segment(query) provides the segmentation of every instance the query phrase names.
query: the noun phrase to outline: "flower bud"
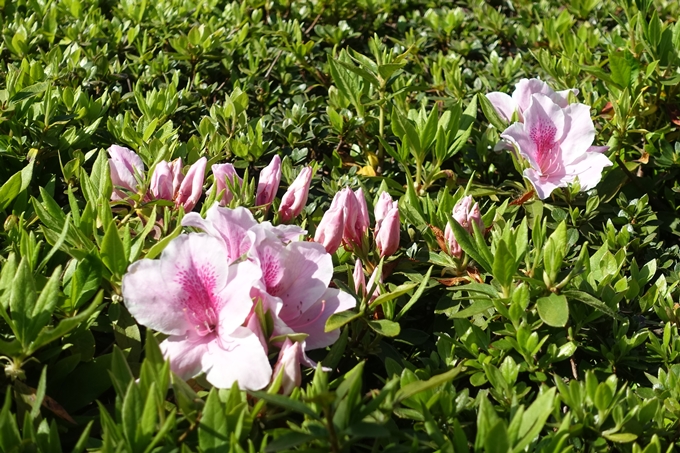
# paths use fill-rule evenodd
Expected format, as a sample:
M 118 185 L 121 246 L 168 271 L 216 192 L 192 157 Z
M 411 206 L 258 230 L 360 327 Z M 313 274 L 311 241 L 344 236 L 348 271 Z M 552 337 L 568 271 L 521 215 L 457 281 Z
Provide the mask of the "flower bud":
M 149 189 L 154 199 L 168 200 L 172 201 L 174 197 L 173 184 L 173 173 L 170 164 L 166 161 L 162 161 L 157 164 L 151 177 Z
M 366 292 L 366 282 L 364 273 L 363 269 L 363 265 L 360 259 L 357 258 L 353 274 L 353 279 L 355 287 L 355 292 L 360 296 L 365 296 Z
M 344 226 L 344 219 L 342 207 L 338 205 L 334 205 L 323 216 L 315 232 L 314 241 L 323 245 L 328 253 L 333 253 L 338 249 L 342 242 Z
M 379 197 L 378 201 L 375 206 L 374 212 L 375 218 L 375 227 L 376 235 L 379 231 L 380 227 L 383 220 L 386 216 L 390 209 L 394 208 L 398 208 L 398 202 L 393 200 L 391 196 L 386 192 L 382 192 Z
M 362 189 L 359 189 L 355 192 L 348 188 L 344 188 L 339 203 L 342 203 L 345 219 L 343 237 L 346 243 L 353 247 L 362 247 L 363 237 L 369 227 L 369 221 L 365 199 Z
M 458 222 L 461 226 L 471 234 L 475 233 L 474 232 L 473 222 L 477 224 L 478 228 L 482 231 L 484 230 L 484 225 L 478 203 L 472 204 L 473 200 L 471 196 L 465 196 L 456 203 L 453 210 L 453 219 Z M 462 257 L 462 250 L 449 224 L 447 223 L 444 234 L 449 250 L 449 254 L 458 258 Z
M 107 149 L 110 156 L 109 162 L 110 174 L 114 189 L 111 197 L 112 201 L 128 199 L 129 194 L 119 189 L 121 188 L 131 192 L 136 192 L 138 187 L 136 175 L 142 175 L 145 171 L 145 167 L 140 157 L 133 151 L 127 148 L 116 145 L 113 145 Z
M 233 198 L 233 193 L 229 187 L 230 183 L 233 187 L 236 178 L 241 185 L 243 179 L 239 177 L 234 167 L 231 163 L 227 163 L 223 164 L 216 164 L 211 166 L 215 181 L 215 188 L 218 197 L 223 192 L 222 198 L 218 200 L 221 207 L 229 204 Z M 229 185 L 227 182 L 229 179 Z
M 256 205 L 259 206 L 268 205 L 272 203 L 278 190 L 281 177 L 281 160 L 279 155 L 275 155 L 272 159 L 269 165 L 264 168 L 260 173 L 256 196 Z
M 300 342 L 293 342 L 287 337 L 279 352 L 279 356 L 274 368 L 272 378 L 274 381 L 278 376 L 282 372 L 281 392 L 286 395 L 291 394 L 294 388 L 300 386 L 302 379 L 301 362 L 303 361 L 302 357 L 303 353 Z
M 289 187 L 285 194 L 283 195 L 279 209 L 281 221 L 287 222 L 300 214 L 306 204 L 310 187 L 312 176 L 312 167 L 305 167 Z
M 380 229 L 375 236 L 376 245 L 380 253 L 380 257 L 390 256 L 396 252 L 399 246 L 400 236 L 400 220 L 398 208 L 392 207 L 388 212 L 384 219 L 382 220 Z
M 178 206 L 183 206 L 185 211 L 188 212 L 192 210 L 202 195 L 203 185 L 207 160 L 204 156 L 190 167 L 180 186 L 174 203 Z

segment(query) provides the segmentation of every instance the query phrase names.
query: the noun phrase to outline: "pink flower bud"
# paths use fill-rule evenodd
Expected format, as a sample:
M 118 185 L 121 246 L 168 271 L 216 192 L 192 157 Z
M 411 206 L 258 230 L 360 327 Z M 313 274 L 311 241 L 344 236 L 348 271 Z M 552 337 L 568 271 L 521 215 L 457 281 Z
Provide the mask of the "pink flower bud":
M 456 203 L 453 210 L 452 218 L 471 234 L 475 233 L 474 232 L 473 222 L 477 224 L 478 228 L 482 231 L 484 230 L 484 225 L 478 203 L 472 204 L 473 200 L 471 196 L 465 196 Z M 452 229 L 447 222 L 444 235 L 449 248 L 449 254 L 458 258 L 462 257 L 462 250 L 456 239 Z
M 136 176 L 143 175 L 145 171 L 145 167 L 140 157 L 133 151 L 127 148 L 116 145 L 113 145 L 107 149 L 110 156 L 109 162 L 110 174 L 114 189 L 111 198 L 113 201 L 127 199 L 129 195 L 124 191 L 120 190 L 121 188 L 131 192 L 136 192 L 138 187 L 137 178 Z
M 269 165 L 264 168 L 260 173 L 257 190 L 256 199 L 256 205 L 259 206 L 268 205 L 272 203 L 279 188 L 281 176 L 281 160 L 279 155 L 275 155 L 272 159 Z
M 314 241 L 323 245 L 328 253 L 333 253 L 338 249 L 342 242 L 344 226 L 344 219 L 342 207 L 338 205 L 334 205 L 323 216 L 315 232 Z
M 357 258 L 353 274 L 353 278 L 355 287 L 355 292 L 360 296 L 365 296 L 366 292 L 366 282 L 364 273 L 363 269 L 363 265 L 360 259 Z
M 303 362 L 303 355 L 302 344 L 299 342 L 293 342 L 287 337 L 280 350 L 278 359 L 273 371 L 272 380 L 276 379 L 280 373 L 282 373 L 281 392 L 286 395 L 291 394 L 294 388 L 300 386 L 302 379 L 301 362 Z
M 231 163 L 226 163 L 224 164 L 216 164 L 211 167 L 215 180 L 215 189 L 217 192 L 217 196 L 224 191 L 222 197 L 219 201 L 220 206 L 224 206 L 229 204 L 233 198 L 233 194 L 229 186 L 228 184 L 235 185 L 235 179 L 237 179 L 240 185 L 243 179 L 239 177 L 234 167 Z M 227 182 L 229 179 L 229 184 Z
M 380 253 L 381 258 L 386 256 L 390 256 L 396 252 L 399 246 L 400 236 L 400 220 L 398 208 L 392 207 L 388 212 L 384 219 L 382 220 L 380 229 L 375 236 L 376 245 Z
M 375 229 L 376 235 L 379 231 L 380 227 L 383 220 L 386 216 L 390 209 L 394 208 L 398 208 L 398 202 L 393 200 L 391 196 L 386 192 L 382 192 L 375 206 L 374 212 L 375 218 Z
M 363 191 L 359 189 L 355 192 L 348 188 L 344 188 L 337 196 L 337 203 L 343 207 L 344 216 L 345 220 L 343 236 L 344 241 L 351 247 L 361 247 L 363 237 L 369 226 L 369 222 L 365 199 L 363 195 Z
M 169 164 L 173 177 L 172 190 L 173 194 L 177 194 L 182 183 L 184 178 L 184 174 L 182 172 L 183 167 L 181 158 L 178 158 L 169 163 Z
M 202 195 L 203 185 L 207 160 L 204 156 L 190 167 L 178 190 L 175 200 L 175 204 L 178 206 L 183 206 L 185 211 L 188 212 L 192 210 Z
M 172 201 L 174 197 L 173 184 L 173 173 L 170 164 L 166 161 L 162 161 L 157 164 L 151 177 L 149 189 L 154 199 L 159 199 Z
M 279 209 L 281 221 L 287 222 L 300 214 L 306 204 L 310 187 L 312 176 L 312 167 L 305 167 L 289 187 L 285 194 L 283 195 Z

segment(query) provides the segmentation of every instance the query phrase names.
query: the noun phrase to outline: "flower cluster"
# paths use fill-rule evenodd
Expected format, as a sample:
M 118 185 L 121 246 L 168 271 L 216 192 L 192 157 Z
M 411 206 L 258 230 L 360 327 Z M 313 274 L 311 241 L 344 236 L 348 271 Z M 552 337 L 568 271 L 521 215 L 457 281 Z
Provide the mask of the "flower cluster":
M 613 165 L 603 153 L 608 147 L 592 147 L 595 136 L 595 128 L 590 115 L 590 107 L 584 104 L 569 102 L 569 93 L 578 94 L 578 89 L 556 92 L 540 79 L 521 79 L 511 97 L 504 93 L 494 92 L 487 95 L 499 115 L 507 121 L 515 121 L 500 136 L 508 145 L 527 161 L 529 168 L 525 169 L 523 174 L 532 184 L 539 198 L 546 199 L 556 187 L 564 187 L 578 179 L 582 191 L 591 189 L 599 183 L 604 167 Z
M 186 212 L 191 211 L 202 196 L 207 160 L 203 156 L 190 167 L 184 175 L 181 157 L 171 162 L 161 161 L 156 165 L 150 177 L 148 187 L 142 197 L 142 201 L 163 200 L 174 201 L 176 208 L 183 207 Z M 129 201 L 132 194 L 138 193 L 141 187 L 147 188 L 144 184 L 146 168 L 140 157 L 132 150 L 113 144 L 108 150 L 110 156 L 109 167 L 114 190 L 111 197 L 111 201 Z M 313 173 L 311 167 L 304 167 L 283 196 L 278 211 L 280 219 L 284 222 L 288 222 L 299 215 L 305 206 Z M 216 190 L 216 199 L 221 206 L 229 205 L 234 196 L 234 191 L 244 183 L 231 163 L 213 164 L 211 168 L 214 178 L 214 187 L 210 190 Z M 276 154 L 268 166 L 261 170 L 255 197 L 256 205 L 267 207 L 272 204 L 279 188 L 281 177 L 281 158 Z
M 332 259 L 321 244 L 299 240 L 305 231 L 294 225 L 273 226 L 270 222 L 258 223 L 247 208 L 231 209 L 214 205 L 207 211 L 205 219 L 197 213 L 188 213 L 181 224 L 204 231 L 181 235 L 168 244 L 158 260 L 143 259 L 132 264 L 123 279 L 122 292 L 126 307 L 139 323 L 170 336 L 160 345 L 173 371 L 185 379 L 204 372 L 208 381 L 216 387 L 227 388 L 237 382 L 241 388 L 258 389 L 265 387 L 272 379 L 272 367 L 268 359 L 269 348 L 280 347 L 279 358 L 273 370 L 282 373 L 283 390 L 288 392 L 300 382 L 300 364 L 315 365 L 305 356 L 305 351 L 325 347 L 335 342 L 339 335 L 338 331 L 325 332 L 325 324 L 330 315 L 355 307 L 355 299 L 349 294 L 329 286 L 333 272 Z
M 343 243 L 347 249 L 352 250 L 364 256 L 368 247 L 368 233 L 370 222 L 366 201 L 361 187 L 355 191 L 346 188 L 336 194 L 329 209 L 324 215 L 316 230 L 314 240 L 323 245 L 329 253 L 334 253 Z M 375 224 L 374 237 L 375 243 L 381 258 L 393 255 L 398 248 L 400 239 L 400 221 L 398 205 L 387 192 L 382 192 L 374 209 Z

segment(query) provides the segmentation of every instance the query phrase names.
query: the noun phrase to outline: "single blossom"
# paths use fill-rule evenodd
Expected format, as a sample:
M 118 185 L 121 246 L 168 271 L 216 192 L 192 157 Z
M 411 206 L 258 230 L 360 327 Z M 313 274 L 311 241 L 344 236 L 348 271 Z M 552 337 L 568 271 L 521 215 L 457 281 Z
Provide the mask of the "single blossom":
M 570 92 L 577 96 L 579 92 L 578 89 L 570 89 L 556 92 L 545 82 L 536 78 L 531 79 L 521 79 L 517 84 L 512 96 L 506 94 L 501 92 L 491 92 L 486 95 L 499 115 L 507 122 L 511 122 L 515 112 L 517 113 L 520 122 L 524 121 L 524 111 L 528 109 L 534 94 L 542 94 L 548 97 L 555 103 L 565 109 L 569 104 L 568 96 Z
M 207 159 L 202 157 L 190 167 L 186 175 L 182 181 L 176 194 L 175 200 L 176 206 L 182 206 L 187 213 L 192 210 L 202 195 Z
M 472 235 L 474 231 L 473 224 L 477 224 L 480 231 L 484 231 L 484 225 L 478 203 L 473 203 L 472 197 L 468 195 L 459 200 L 454 207 L 452 215 L 454 220 L 458 223 Z M 449 254 L 458 258 L 462 257 L 462 250 L 456 239 L 450 224 L 447 223 L 444 234 L 448 247 Z
M 380 253 L 380 258 L 390 256 L 396 252 L 399 246 L 400 238 L 400 220 L 398 207 L 392 207 L 382 221 L 380 228 L 375 235 L 375 239 L 376 245 Z
M 380 227 L 383 220 L 387 215 L 390 210 L 394 208 L 398 209 L 398 202 L 393 200 L 391 196 L 386 192 L 382 192 L 379 197 L 378 201 L 375 206 L 374 210 L 375 222 L 375 227 L 376 235 L 379 231 Z
M 110 199 L 113 201 L 128 199 L 129 195 L 126 191 L 135 193 L 138 189 L 138 178 L 145 174 L 145 167 L 140 157 L 133 151 L 127 148 L 116 145 L 112 145 L 107 150 L 110 156 L 109 162 L 110 174 L 114 189 Z
M 274 319 L 274 336 L 298 333 L 303 333 L 308 335 L 305 341 L 307 350 L 325 347 L 335 342 L 339 336 L 339 330 L 325 332 L 325 322 L 332 314 L 355 307 L 355 299 L 350 295 L 337 289 L 328 287 L 333 274 L 333 266 L 331 256 L 320 243 L 298 241 L 283 243 L 271 224 L 263 223 L 252 228 L 247 232 L 252 245 L 247 256 L 261 268 L 262 276 L 259 291 L 264 307 L 269 309 Z
M 290 186 L 282 198 L 279 210 L 280 217 L 283 222 L 287 222 L 296 217 L 301 213 L 306 204 L 310 187 L 312 176 L 312 167 L 305 167 Z
M 281 176 L 281 160 L 279 155 L 275 155 L 272 159 L 269 165 L 264 168 L 260 173 L 256 196 L 256 205 L 259 206 L 268 205 L 272 203 L 279 188 Z
M 588 190 L 596 186 L 600 181 L 604 167 L 612 165 L 608 158 L 599 152 L 590 149 L 595 136 L 595 130 L 590 114 L 590 108 L 586 105 L 577 103 L 562 107 L 544 94 L 533 94 L 530 105 L 524 112 L 524 123 L 514 123 L 501 134 L 502 138 L 513 144 L 518 153 L 528 161 L 530 168 L 525 169 L 524 175 L 533 185 L 539 198 L 546 199 L 556 187 L 565 187 L 578 177 L 582 191 Z
M 263 388 L 269 383 L 272 371 L 266 352 L 256 334 L 244 325 L 252 309 L 251 289 L 261 277 L 261 270 L 248 260 L 229 265 L 225 259 L 226 251 L 223 241 L 205 234 L 193 233 L 179 236 L 169 243 L 158 260 L 143 259 L 132 264 L 122 282 L 122 291 L 125 305 L 139 323 L 170 336 L 160 346 L 173 371 L 186 379 L 203 372 L 210 383 L 219 388 L 227 388 L 236 383 L 242 388 L 254 390 Z
M 315 232 L 314 241 L 323 245 L 328 253 L 335 253 L 342 243 L 344 227 L 344 215 L 342 206 L 332 204 L 328 211 L 325 212 Z
M 290 395 L 295 387 L 299 387 L 302 381 L 302 376 L 301 365 L 303 364 L 309 367 L 316 367 L 316 364 L 307 357 L 304 351 L 304 342 L 294 342 L 286 338 L 280 350 L 278 359 L 274 367 L 272 380 L 276 380 L 280 373 L 282 374 L 281 393 L 286 395 Z
M 215 180 L 215 189 L 217 192 L 217 196 L 223 194 L 221 198 L 218 201 L 221 206 L 224 206 L 229 204 L 233 198 L 233 194 L 229 186 L 230 185 L 236 185 L 235 181 L 238 181 L 238 185 L 241 185 L 243 181 L 238 175 L 234 166 L 230 163 L 223 164 L 216 164 L 211 167 Z

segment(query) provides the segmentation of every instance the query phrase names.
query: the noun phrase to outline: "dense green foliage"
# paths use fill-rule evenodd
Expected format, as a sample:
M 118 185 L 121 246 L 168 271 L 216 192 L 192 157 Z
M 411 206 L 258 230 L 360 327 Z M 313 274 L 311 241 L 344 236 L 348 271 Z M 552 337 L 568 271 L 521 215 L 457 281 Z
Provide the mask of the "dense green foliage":
M 0 360 L 3 364 L 0 451 L 289 451 L 513 451 L 616 451 L 657 453 L 673 450 L 680 439 L 680 308 L 678 304 L 680 165 L 680 3 L 673 0 L 482 1 L 390 0 L 155 0 L 0 0 L 0 221 Z M 135 259 L 157 257 L 167 242 L 181 232 L 179 213 L 160 201 L 135 210 L 109 200 L 112 188 L 105 149 L 115 143 L 136 150 L 148 166 L 180 156 L 189 164 L 206 155 L 210 164 L 229 161 L 252 178 L 277 153 L 283 157 L 283 187 L 292 182 L 297 167 L 315 161 L 318 168 L 301 225 L 313 233 L 334 194 L 344 186 L 361 187 L 372 201 L 381 186 L 398 199 L 402 225 L 399 257 L 383 264 L 384 286 L 379 301 L 331 321 L 344 328 L 340 340 L 329 349 L 309 353 L 333 372 L 310 371 L 293 395 L 211 389 L 201 378 L 187 383 L 171 375 L 153 334 L 134 322 L 120 296 L 121 276 Z M 559 190 L 543 202 L 531 197 L 508 152 L 493 152 L 502 128 L 483 94 L 492 91 L 508 92 L 523 77 L 541 77 L 556 89 L 579 88 L 579 100 L 591 106 L 600 145 L 609 145 L 610 166 L 595 191 Z M 463 267 L 441 250 L 441 236 L 455 202 L 466 192 L 479 201 L 488 233 L 456 234 L 469 260 Z M 334 255 L 338 287 L 350 283 L 354 259 L 342 250 Z M 246 192 L 235 204 L 253 205 Z

